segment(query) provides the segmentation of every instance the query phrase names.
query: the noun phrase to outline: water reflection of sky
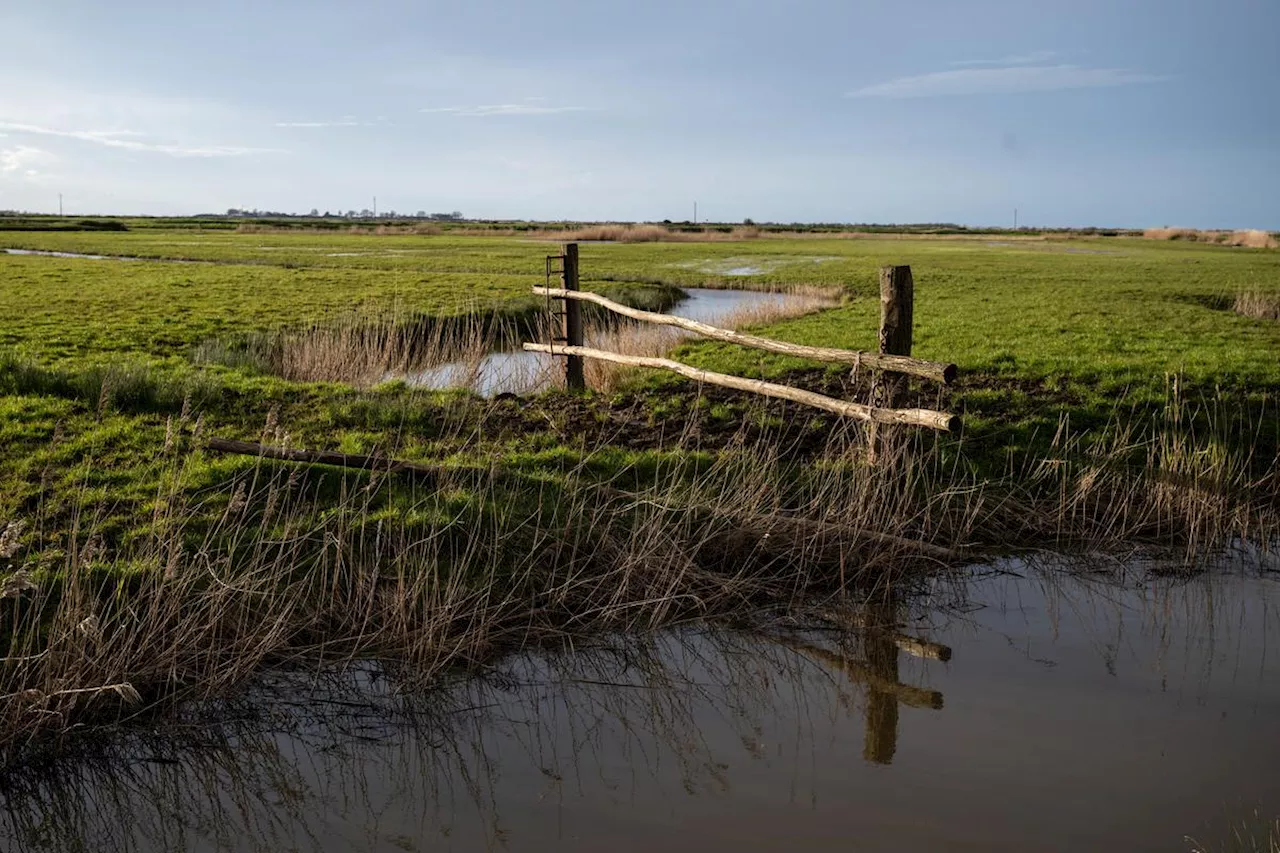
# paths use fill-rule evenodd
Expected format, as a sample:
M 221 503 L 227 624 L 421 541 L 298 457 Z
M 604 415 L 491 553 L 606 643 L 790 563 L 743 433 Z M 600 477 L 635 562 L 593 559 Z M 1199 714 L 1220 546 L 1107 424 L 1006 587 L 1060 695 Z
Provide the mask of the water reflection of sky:
M 373 669 L 332 685 L 294 676 L 282 695 L 219 709 L 220 724 L 116 743 L 99 761 L 64 762 L 25 778 L 36 787 L 7 789 L 0 843 L 13 849 L 216 850 L 717 850 L 972 850 L 1189 849 L 1184 834 L 1212 843 L 1228 837 L 1231 820 L 1259 808 L 1279 811 L 1280 661 L 1269 644 L 1280 622 L 1280 590 L 1275 582 L 1244 576 L 1120 585 L 1031 570 L 1012 562 L 962 585 L 940 584 L 937 608 L 914 604 L 897 631 L 841 633 L 773 627 L 766 636 L 697 628 L 617 641 L 585 653 L 514 658 L 489 676 L 427 693 L 397 694 L 391 672 Z M 951 648 L 948 662 L 903 652 L 921 635 Z M 872 609 L 862 619 L 881 625 L 888 615 Z

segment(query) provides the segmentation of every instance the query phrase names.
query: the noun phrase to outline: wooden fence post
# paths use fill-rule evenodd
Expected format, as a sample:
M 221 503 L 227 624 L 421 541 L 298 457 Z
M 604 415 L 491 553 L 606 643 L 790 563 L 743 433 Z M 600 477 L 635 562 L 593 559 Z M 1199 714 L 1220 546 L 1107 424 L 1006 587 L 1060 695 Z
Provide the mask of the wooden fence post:
M 584 340 L 581 303 L 573 299 L 563 299 L 563 337 L 566 344 L 572 347 L 584 347 Z M 579 290 L 579 262 L 578 243 L 569 243 L 564 246 L 563 267 L 563 285 L 565 290 L 574 291 Z M 571 392 L 580 392 L 585 390 L 583 357 L 569 354 L 565 359 L 566 388 Z
M 879 332 L 879 353 L 884 354 L 911 356 L 913 325 L 913 279 L 910 266 L 887 266 L 880 269 L 880 286 L 881 320 Z M 873 385 L 872 405 L 881 408 L 896 408 L 905 383 L 902 375 L 884 371 Z M 872 422 L 869 433 L 868 460 L 874 464 L 879 460 L 889 441 L 889 431 L 885 426 Z

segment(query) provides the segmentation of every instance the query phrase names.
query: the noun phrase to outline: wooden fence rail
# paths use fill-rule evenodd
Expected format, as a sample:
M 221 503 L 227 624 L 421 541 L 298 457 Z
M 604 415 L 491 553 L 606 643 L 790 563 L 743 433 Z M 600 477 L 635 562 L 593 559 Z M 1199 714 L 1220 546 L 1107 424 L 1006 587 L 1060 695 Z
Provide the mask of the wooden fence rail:
M 697 381 L 805 404 L 871 424 L 869 457 L 874 461 L 885 438 L 880 426 L 909 425 L 954 432 L 962 426 L 959 416 L 934 410 L 897 408 L 907 374 L 949 385 L 957 376 L 957 365 L 911 358 L 913 284 L 909 266 L 887 267 L 881 270 L 882 315 L 878 353 L 794 344 L 725 329 L 689 319 L 631 308 L 599 295 L 579 290 L 578 245 L 567 244 L 562 255 L 547 258 L 547 287 L 533 287 L 534 293 L 563 303 L 561 334 L 549 343 L 525 343 L 524 350 L 566 357 L 566 385 L 572 392 L 584 389 L 582 359 L 588 358 L 621 364 L 668 370 Z M 591 302 L 619 315 L 643 322 L 680 328 L 705 337 L 786 355 L 871 368 L 877 371 L 870 405 L 855 403 L 784 385 L 708 371 L 668 359 L 623 354 L 585 347 L 581 310 L 581 302 Z M 550 287 L 553 272 L 560 273 L 562 287 Z M 553 270 L 553 260 L 563 263 L 560 270 Z
M 560 299 L 594 303 L 615 313 L 640 321 L 684 329 L 706 337 L 757 349 L 798 357 L 836 363 L 842 363 L 912 375 L 946 384 L 953 382 L 958 372 L 956 365 L 918 359 L 908 356 L 855 351 L 835 348 L 810 346 L 783 342 L 718 327 L 673 315 L 646 311 L 626 306 L 594 293 L 563 288 L 533 287 L 534 294 Z
M 577 346 L 526 343 L 522 346 L 527 351 L 595 359 L 626 365 L 665 369 L 697 381 L 805 404 L 844 416 L 866 421 L 887 424 L 914 425 L 942 431 L 954 431 L 960 427 L 960 418 L 952 414 L 922 409 L 888 409 L 840 400 L 789 386 L 708 371 L 664 358 L 626 355 L 603 350 Z

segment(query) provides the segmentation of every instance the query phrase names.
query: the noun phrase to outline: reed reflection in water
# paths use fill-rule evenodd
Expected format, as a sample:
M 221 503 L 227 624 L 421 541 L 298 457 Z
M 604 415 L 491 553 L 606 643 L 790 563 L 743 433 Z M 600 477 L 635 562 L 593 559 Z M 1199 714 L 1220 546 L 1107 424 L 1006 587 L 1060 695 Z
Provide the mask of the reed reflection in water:
M 876 601 L 865 607 L 765 616 L 747 629 L 698 626 L 581 649 L 516 657 L 490 673 L 423 692 L 400 692 L 401 676 L 390 663 L 330 674 L 276 673 L 236 700 L 189 710 L 175 723 L 79 748 L 79 754 L 4 774 L 0 846 L 25 850 L 210 851 L 500 849 L 850 849 L 1190 849 L 1183 837 L 1228 838 L 1236 816 L 1279 808 L 1280 664 L 1266 646 L 1276 630 L 1280 601 L 1275 582 L 1243 575 L 1143 582 L 1008 563 L 983 571 L 967 584 L 943 583 L 926 599 Z

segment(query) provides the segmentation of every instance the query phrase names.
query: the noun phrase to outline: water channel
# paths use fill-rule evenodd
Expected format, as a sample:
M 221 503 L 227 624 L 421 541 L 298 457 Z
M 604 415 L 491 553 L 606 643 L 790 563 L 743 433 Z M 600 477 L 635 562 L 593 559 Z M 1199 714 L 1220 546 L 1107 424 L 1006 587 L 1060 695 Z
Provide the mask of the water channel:
M 509 659 L 486 674 L 423 692 L 399 690 L 395 670 L 371 665 L 331 676 L 276 673 L 245 696 L 31 770 L 0 776 L 0 848 L 11 850 L 216 851 L 621 850 L 893 850 L 897 851 L 1192 850 L 1191 837 L 1216 850 L 1280 808 L 1280 581 L 1256 570 L 1227 570 L 1190 579 L 1040 567 L 1012 560 L 939 581 L 922 597 L 869 616 L 894 630 L 847 633 L 788 624 L 748 632 L 701 625 Z

